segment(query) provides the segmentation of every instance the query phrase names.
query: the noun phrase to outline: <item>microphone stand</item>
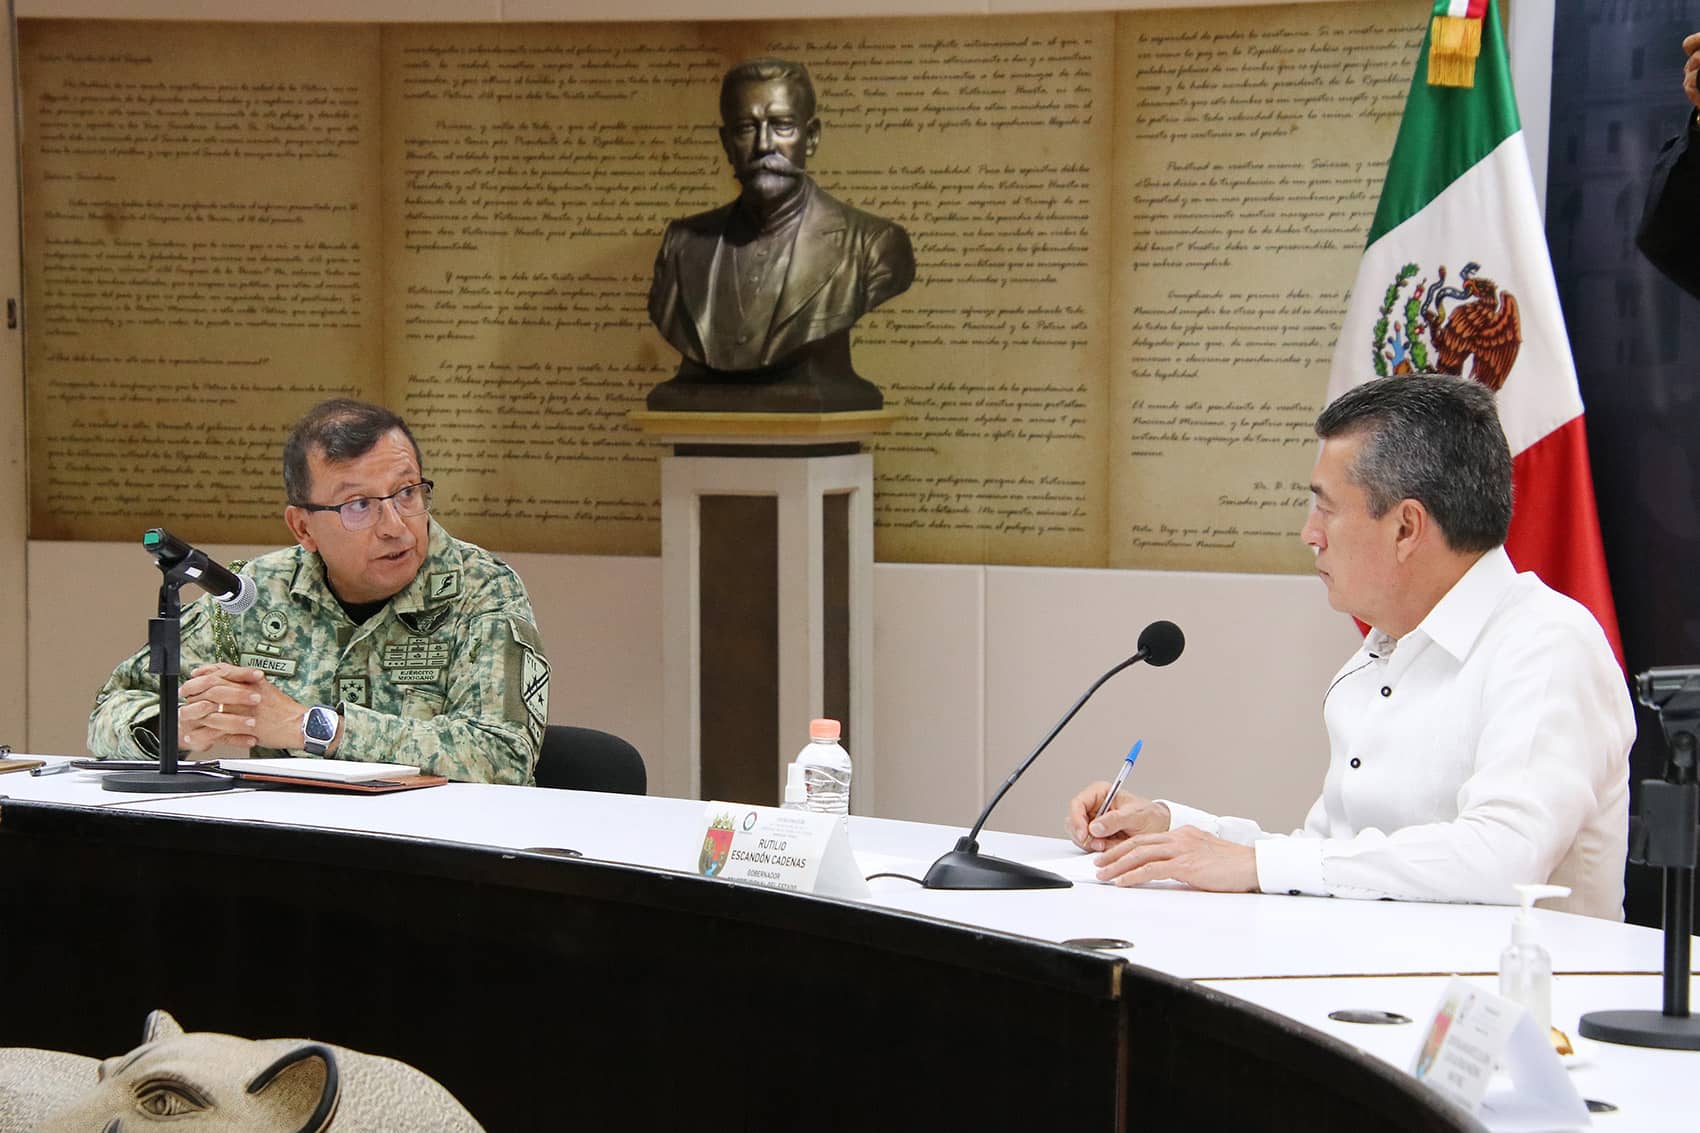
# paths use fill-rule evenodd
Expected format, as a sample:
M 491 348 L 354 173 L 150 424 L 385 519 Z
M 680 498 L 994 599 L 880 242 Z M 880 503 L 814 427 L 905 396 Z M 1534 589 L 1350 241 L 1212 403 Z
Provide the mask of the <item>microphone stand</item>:
M 930 889 L 999 890 L 1058 888 L 1071 887 L 1073 883 L 1059 875 L 1018 862 L 980 853 L 977 836 L 995 806 L 1094 693 L 1113 676 L 1147 657 L 1146 649 L 1142 649 L 1106 672 L 1074 704 L 1015 771 L 1008 777 L 982 812 L 970 832 L 958 840 L 954 848 L 937 859 L 923 878 L 923 886 Z
M 227 790 L 235 786 L 232 779 L 178 771 L 179 720 L 178 715 L 181 645 L 181 587 L 200 573 L 194 556 L 172 563 L 155 558 L 164 576 L 159 593 L 158 615 L 149 621 L 149 671 L 159 676 L 159 712 L 160 770 L 110 773 L 101 777 L 104 790 L 128 793 L 187 793 Z
M 1585 1037 L 1621 1044 L 1669 1049 L 1700 1050 L 1700 1020 L 1689 1013 L 1690 962 L 1695 868 L 1700 854 L 1700 782 L 1696 782 L 1697 730 L 1700 726 L 1700 699 L 1684 691 L 1660 706 L 1643 696 L 1642 701 L 1657 708 L 1671 753 L 1664 780 L 1646 780 L 1641 783 L 1640 815 L 1630 823 L 1630 861 L 1663 869 L 1663 1010 L 1609 1010 L 1589 1012 L 1580 1018 L 1579 1033 Z

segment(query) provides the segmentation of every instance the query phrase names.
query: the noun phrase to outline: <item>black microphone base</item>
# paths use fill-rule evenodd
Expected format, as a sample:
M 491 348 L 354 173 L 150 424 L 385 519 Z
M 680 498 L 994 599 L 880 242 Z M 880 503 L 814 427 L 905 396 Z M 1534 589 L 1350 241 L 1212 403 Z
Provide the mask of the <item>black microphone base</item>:
M 148 771 L 110 773 L 103 776 L 102 785 L 104 790 L 128 793 L 190 793 L 229 790 L 237 785 L 237 780 L 223 776 L 211 776 L 189 771 L 170 774 Z
M 960 842 L 958 848 L 943 855 L 931 866 L 923 879 L 923 887 L 930 889 L 978 890 L 1011 890 L 1069 888 L 1073 883 L 1056 874 L 1021 863 L 981 854 L 972 846 L 963 849 Z
M 1591 1012 L 1580 1017 L 1579 1034 L 1597 1040 L 1634 1046 L 1687 1050 L 1700 1050 L 1700 1018 L 1691 1015 L 1671 1016 L 1656 1010 L 1611 1010 Z

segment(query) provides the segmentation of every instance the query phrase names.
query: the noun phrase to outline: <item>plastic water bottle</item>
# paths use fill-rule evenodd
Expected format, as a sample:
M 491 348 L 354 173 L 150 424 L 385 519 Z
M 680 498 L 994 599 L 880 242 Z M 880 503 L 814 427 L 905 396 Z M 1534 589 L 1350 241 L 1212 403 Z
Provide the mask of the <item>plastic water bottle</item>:
M 839 743 L 840 725 L 838 721 L 824 718 L 810 721 L 810 742 L 798 755 L 794 763 L 802 768 L 806 810 L 823 813 L 848 814 L 852 768 L 850 756 Z

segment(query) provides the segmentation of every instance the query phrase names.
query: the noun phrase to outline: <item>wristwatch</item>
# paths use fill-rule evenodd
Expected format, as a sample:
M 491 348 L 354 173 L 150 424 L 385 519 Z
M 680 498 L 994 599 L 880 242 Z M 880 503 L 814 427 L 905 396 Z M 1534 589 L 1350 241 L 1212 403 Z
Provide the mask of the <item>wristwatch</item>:
M 302 749 L 312 756 L 324 756 L 330 743 L 335 740 L 341 720 L 335 709 L 325 705 L 315 705 L 308 710 L 303 719 L 302 728 L 303 740 Z

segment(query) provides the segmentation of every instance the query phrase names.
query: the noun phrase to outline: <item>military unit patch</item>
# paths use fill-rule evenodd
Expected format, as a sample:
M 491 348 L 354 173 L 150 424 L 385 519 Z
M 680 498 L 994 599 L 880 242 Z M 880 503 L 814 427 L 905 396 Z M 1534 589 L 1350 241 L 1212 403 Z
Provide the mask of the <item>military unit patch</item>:
M 417 636 L 428 636 L 437 630 L 454 612 L 452 606 L 445 605 L 419 611 L 398 614 L 399 619 L 408 631 Z
M 281 639 L 287 634 L 289 627 L 289 621 L 287 616 L 284 612 L 275 610 L 267 613 L 262 619 L 260 626 L 262 635 L 269 641 L 275 642 Z
M 542 657 L 528 649 L 525 653 L 522 673 L 523 701 L 529 714 L 540 723 L 547 720 L 549 667 Z
M 456 596 L 460 591 L 460 570 L 429 574 L 427 581 L 427 599 L 434 603 Z

